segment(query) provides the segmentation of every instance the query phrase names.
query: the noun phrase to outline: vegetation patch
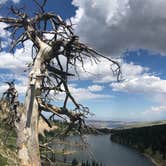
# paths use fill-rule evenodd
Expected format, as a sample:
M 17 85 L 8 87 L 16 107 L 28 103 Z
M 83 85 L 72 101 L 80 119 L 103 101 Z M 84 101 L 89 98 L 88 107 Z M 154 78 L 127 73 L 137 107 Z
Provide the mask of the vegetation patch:
M 160 166 L 165 166 L 166 164 L 166 124 L 157 125 L 158 123 L 156 125 L 141 127 L 132 128 L 122 129 L 113 129 L 111 135 L 111 140 L 120 144 L 121 144 L 134 148 L 139 151 L 139 152 L 149 156 L 151 158 L 152 162 L 156 164 L 157 166 L 158 162 Z

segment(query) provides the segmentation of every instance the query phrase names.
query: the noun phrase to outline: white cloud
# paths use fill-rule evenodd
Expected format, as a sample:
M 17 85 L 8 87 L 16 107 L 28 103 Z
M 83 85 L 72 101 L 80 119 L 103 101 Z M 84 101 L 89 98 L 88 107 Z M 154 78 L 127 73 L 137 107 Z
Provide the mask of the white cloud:
M 95 84 L 93 88 L 93 84 L 90 88 L 89 90 L 89 87 L 85 88 L 87 87 L 82 88 L 75 84 L 70 84 L 69 87 L 71 93 L 77 101 L 86 101 L 100 99 L 98 100 L 107 99 L 105 98 L 109 99 L 113 97 L 111 95 L 96 93 L 99 91 L 99 87 L 100 87 L 100 91 L 102 88 L 101 86 L 98 86 L 98 88 Z M 57 99 L 62 100 L 64 100 L 64 93 L 59 93 L 61 94 L 57 95 Z
M 0 44 L 3 49 L 4 47 L 8 46 L 11 41 L 10 37 L 11 33 L 8 31 L 4 30 L 4 28 L 8 26 L 8 25 L 2 22 L 0 22 L 0 33 L 1 31 L 0 36 Z
M 26 68 L 27 70 L 26 64 L 30 63 L 32 61 L 31 54 L 31 49 L 32 43 L 29 41 L 25 42 L 24 41 L 24 45 L 25 49 L 21 48 L 20 49 L 16 49 L 15 53 L 14 54 L 5 52 L 0 52 L 0 59 L 1 59 L 0 63 L 0 67 L 6 69 L 12 70 L 12 72 L 23 72 Z
M 91 61 L 86 61 L 84 64 L 84 68 L 83 70 L 81 63 L 78 67 L 78 71 L 80 78 L 80 79 L 85 80 L 90 80 L 97 83 L 105 83 L 116 80 L 116 79 L 113 75 L 112 71 L 111 70 L 111 66 L 110 62 L 106 61 L 108 60 L 102 59 L 100 63 L 96 64 L 97 63 L 91 63 Z
M 100 51 L 109 55 L 112 53 L 112 55 L 119 55 L 127 49 L 135 49 L 142 48 L 166 54 L 166 49 L 165 45 L 166 41 L 166 1 L 164 0 L 109 0 L 73 0 L 73 4 L 78 7 L 78 9 L 74 18 L 72 18 L 73 22 L 77 24 L 76 27 L 76 33 L 80 36 L 82 40 L 94 46 Z
M 144 112 L 143 113 L 143 114 L 147 114 L 152 113 L 159 114 L 163 112 L 166 112 L 166 106 L 160 106 L 154 107 L 155 106 L 151 107 L 151 109 Z
M 121 68 L 124 81 L 125 80 L 129 80 L 134 78 L 139 77 L 142 75 L 144 75 L 148 73 L 149 69 L 150 68 L 139 66 L 141 65 L 137 65 L 131 62 L 129 63 L 122 62 Z
M 156 104 L 162 105 L 166 103 L 165 101 L 166 97 L 166 93 L 157 93 L 153 96 L 152 96 L 154 101 L 156 102 L 154 103 L 158 103 Z
M 92 85 L 87 88 L 92 92 L 96 92 L 101 91 L 105 88 L 103 86 L 97 85 Z
M 80 79 L 85 80 L 90 80 L 94 82 L 95 83 L 108 83 L 117 81 L 117 79 L 116 75 L 113 75 L 113 73 L 111 69 L 111 64 L 108 60 L 101 58 L 100 57 L 100 61 L 98 64 L 94 63 L 89 62 L 91 61 L 86 61 L 84 65 L 84 69 L 83 69 L 81 64 L 79 65 L 78 66 L 78 72 L 80 76 Z M 119 62 L 121 66 L 122 75 L 122 79 L 128 80 L 131 79 L 138 77 L 139 77 L 142 75 L 148 74 L 149 68 L 140 66 L 133 63 L 125 63 L 122 59 L 118 59 Z M 83 70 L 85 69 L 86 71 Z
M 17 91 L 18 91 L 19 95 L 25 95 L 27 88 L 27 86 L 21 83 L 19 84 L 18 84 L 15 86 Z M 0 88 L 0 93 L 1 95 L 9 88 L 8 85 L 1 85 Z
M 8 85 L 4 82 L 8 82 L 9 80 L 9 82 L 13 80 L 15 80 L 19 83 L 16 84 L 16 89 L 18 90 L 19 94 L 24 95 L 26 91 L 27 87 L 27 79 L 26 75 L 14 74 L 15 73 L 5 74 L 1 73 L 0 78 L 1 85 L 0 86 L 0 94 L 1 94 L 7 90 L 8 89 Z
M 70 87 L 71 92 L 76 99 L 80 101 L 94 99 L 98 99 L 111 98 L 111 96 L 109 95 L 105 95 L 91 92 L 88 88 L 80 88 Z
M 110 83 L 110 87 L 111 87 L 113 91 L 119 92 L 123 92 L 133 94 L 143 94 L 145 98 L 147 98 L 148 101 L 150 101 L 156 105 L 156 104 L 160 106 L 157 107 L 164 105 L 166 96 L 166 81 L 165 79 L 161 79 L 159 76 L 152 74 L 154 73 L 149 73 L 149 68 L 144 67 L 137 65 L 132 64 L 134 63 L 127 64 L 123 63 L 122 68 L 124 80 L 123 80 L 119 82 L 114 82 Z M 147 110 L 149 111 L 153 110 L 151 109 Z
M 2 71 L 2 72 L 0 75 L 0 83 L 1 81 L 0 91 L 1 95 L 8 87 L 4 82 L 9 81 L 16 80 L 16 89 L 18 90 L 19 94 L 25 94 L 27 87 L 27 79 L 28 81 L 27 73 L 24 72 L 25 68 L 26 70 L 27 68 L 26 64 L 30 63 L 32 61 L 31 54 L 31 49 L 32 43 L 29 41 L 25 41 L 27 42 L 24 42 L 25 49 L 21 48 L 17 48 L 14 54 L 9 53 L 5 52 L 0 52 L 0 69 L 7 69 L 8 71 L 7 73 Z
M 0 4 L 4 4 L 9 0 L 0 0 Z M 21 1 L 19 0 L 10 0 L 15 3 L 19 3 Z
M 165 119 L 166 117 L 166 113 L 165 115 L 166 111 L 166 105 L 161 105 L 159 106 L 152 106 L 151 108 L 140 113 L 140 117 L 142 117 L 142 119 L 151 120 L 158 120 Z
M 30 41 L 25 41 L 24 44 L 25 49 L 21 48 L 17 48 L 14 53 L 14 55 L 10 53 L 5 52 L 1 52 L 0 55 L 0 60 L 1 58 L 0 64 L 0 68 L 3 69 L 8 69 L 10 73 L 6 74 L 1 74 L 0 79 L 1 82 L 10 81 L 14 79 L 18 81 L 19 83 L 16 84 L 16 88 L 20 94 L 25 94 L 27 85 L 27 76 L 24 72 L 24 71 L 27 67 L 26 68 L 26 64 L 31 62 L 32 60 L 30 54 L 31 56 L 31 52 L 32 44 Z M 72 85 L 70 85 L 70 88 L 71 92 L 76 99 L 80 101 L 92 99 L 98 99 L 109 98 L 112 96 L 108 95 L 107 95 L 95 93 L 101 91 L 104 87 L 97 85 L 93 85 L 86 88 L 77 87 L 76 83 Z M 7 89 L 8 86 L 4 84 L 3 83 L 1 87 L 0 85 L 0 93 L 3 93 L 5 89 Z M 64 100 L 64 94 L 57 96 L 57 99 Z M 61 60 L 61 61 L 65 63 L 65 61 L 62 57 Z M 82 70 L 82 74 L 84 73 Z M 111 74 L 111 69 L 110 72 Z
M 0 4 L 3 4 L 7 2 L 9 0 L 0 0 Z
M 0 37 L 6 38 L 10 36 L 10 32 L 9 32 L 3 29 L 6 28 L 8 25 L 6 23 L 0 22 L 0 30 L 1 34 L 0 32 Z
M 19 0 L 11 0 L 15 3 L 19 3 L 21 1 Z
M 138 77 L 128 80 L 126 80 L 120 83 L 111 83 L 111 87 L 112 87 L 114 91 L 120 91 L 134 93 L 140 93 L 151 94 L 162 93 L 166 93 L 166 80 L 163 80 L 158 77 L 154 76 L 146 75 L 141 75 L 143 76 Z
M 2 52 L 0 55 L 0 60 L 1 58 L 0 64 L 1 68 L 7 69 L 11 69 L 11 70 L 15 69 L 16 70 L 20 70 L 21 68 L 22 72 L 25 68 L 26 70 L 26 63 L 28 63 L 30 58 L 31 57 L 22 56 L 21 54 L 21 56 L 17 54 L 15 55 L 9 54 L 11 53 Z

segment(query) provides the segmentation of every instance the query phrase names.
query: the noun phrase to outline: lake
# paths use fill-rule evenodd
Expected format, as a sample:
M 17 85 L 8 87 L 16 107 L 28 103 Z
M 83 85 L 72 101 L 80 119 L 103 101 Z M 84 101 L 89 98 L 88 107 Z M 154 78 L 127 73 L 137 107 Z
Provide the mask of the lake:
M 110 135 L 87 135 L 85 140 L 88 144 L 88 148 L 86 150 L 84 149 L 78 148 L 79 152 L 65 157 L 65 160 L 70 161 L 74 158 L 75 158 L 79 161 L 83 161 L 90 160 L 90 159 L 93 153 L 94 158 L 99 162 L 101 162 L 106 166 L 154 166 L 154 164 L 152 164 L 152 162 L 145 157 L 134 150 L 133 150 L 129 148 L 115 143 L 110 140 Z M 72 137 L 72 142 L 73 140 L 76 142 L 80 142 L 79 138 L 77 137 Z M 73 149 L 73 147 L 65 147 L 72 151 Z

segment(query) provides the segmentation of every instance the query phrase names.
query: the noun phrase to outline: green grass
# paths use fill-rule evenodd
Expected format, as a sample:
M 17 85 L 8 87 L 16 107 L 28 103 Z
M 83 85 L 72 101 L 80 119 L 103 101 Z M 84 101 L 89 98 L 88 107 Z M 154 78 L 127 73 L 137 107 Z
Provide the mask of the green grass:
M 0 166 L 4 166 L 8 165 L 9 166 L 9 165 L 13 166 L 17 165 L 16 162 L 17 162 L 16 147 L 16 134 L 14 130 L 15 129 L 10 128 L 9 125 L 5 124 L 2 124 L 1 122 L 0 127 Z M 5 140 L 7 134 L 8 136 L 7 138 L 5 142 Z
M 7 163 L 7 159 L 5 158 L 1 155 L 0 156 L 0 164 L 1 166 L 5 166 L 9 163 Z

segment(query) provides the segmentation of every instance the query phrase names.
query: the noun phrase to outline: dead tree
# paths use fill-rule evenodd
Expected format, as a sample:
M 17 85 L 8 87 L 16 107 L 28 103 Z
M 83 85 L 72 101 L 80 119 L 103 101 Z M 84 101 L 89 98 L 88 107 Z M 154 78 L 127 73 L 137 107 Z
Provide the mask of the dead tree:
M 10 110 L 9 115 L 5 121 L 6 121 L 6 123 L 10 125 L 11 128 L 14 124 L 14 122 L 18 119 L 16 118 L 20 118 L 17 115 L 17 107 L 19 106 L 18 95 L 18 91 L 16 90 L 14 80 L 10 82 L 4 82 L 6 83 L 10 86 L 9 87 L 3 94 L 1 100 L 2 98 L 2 101 L 6 102 L 7 106 L 8 104 L 9 110 Z
M 33 44 L 32 51 L 32 63 L 30 64 L 29 81 L 25 98 L 24 111 L 21 115 L 19 123 L 16 124 L 18 139 L 17 137 L 18 151 L 18 158 L 19 156 L 21 166 L 40 166 L 41 164 L 39 147 L 38 130 L 39 118 L 41 114 L 41 111 L 45 111 L 52 112 L 53 114 L 62 118 L 70 120 L 69 126 L 66 132 L 67 132 L 77 125 L 79 130 L 85 125 L 84 120 L 89 112 L 88 108 L 78 103 L 69 91 L 68 82 L 69 77 L 75 76 L 77 69 L 77 64 L 81 63 L 82 67 L 84 67 L 84 60 L 91 60 L 97 63 L 100 62 L 100 57 L 107 59 L 110 63 L 110 64 L 115 66 L 113 68 L 119 79 L 120 71 L 120 65 L 115 61 L 98 53 L 98 52 L 91 48 L 80 42 L 78 36 L 74 35 L 72 24 L 63 21 L 61 17 L 55 13 L 45 12 L 44 7 L 47 1 L 48 0 L 44 0 L 41 5 L 37 0 L 33 0 L 39 10 L 33 16 L 28 14 L 22 9 L 18 9 L 12 6 L 10 9 L 12 13 L 11 17 L 0 18 L 0 22 L 6 23 L 10 26 L 4 28 L 12 33 L 12 51 L 20 44 L 23 44 L 26 40 L 31 40 Z M 53 106 L 52 102 L 55 98 L 53 97 L 58 93 L 65 93 L 64 104 L 60 107 Z M 70 110 L 66 107 L 69 101 L 73 103 L 75 109 Z M 43 118 L 43 114 L 42 117 L 48 124 L 47 118 Z M 74 69 L 74 71 L 70 69 Z
M 7 100 L 11 106 L 16 107 L 17 107 L 18 103 L 18 91 L 16 90 L 14 80 L 10 82 L 4 82 L 7 83 L 9 86 L 9 88 L 3 93 L 2 98 L 3 99 Z

